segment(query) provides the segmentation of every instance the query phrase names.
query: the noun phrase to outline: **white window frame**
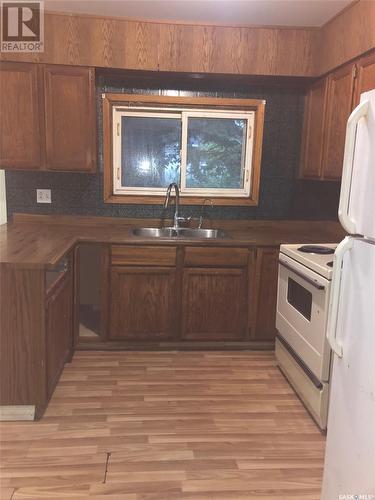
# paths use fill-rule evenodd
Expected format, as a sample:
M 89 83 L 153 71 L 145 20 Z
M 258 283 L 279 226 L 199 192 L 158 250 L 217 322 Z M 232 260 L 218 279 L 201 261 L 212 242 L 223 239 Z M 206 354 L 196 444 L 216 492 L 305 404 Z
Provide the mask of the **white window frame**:
M 253 145 L 255 114 L 254 110 L 241 112 L 229 110 L 216 110 L 179 108 L 127 107 L 115 107 L 113 111 L 112 127 L 113 135 L 112 139 L 113 177 L 113 195 L 138 195 L 142 196 L 153 195 L 164 195 L 166 188 L 132 187 L 122 185 L 121 156 L 122 117 L 149 117 L 171 119 L 180 119 L 182 124 L 181 143 L 181 162 L 179 187 L 181 196 L 185 197 L 204 196 L 226 198 L 242 198 L 250 196 L 252 185 Z M 244 183 L 243 188 L 236 189 L 214 188 L 187 188 L 186 182 L 188 121 L 190 117 L 195 118 L 226 118 L 246 120 L 246 138 L 244 142 L 244 149 L 243 175 Z
M 182 135 L 180 187 L 181 193 L 190 196 L 232 197 L 249 197 L 251 189 L 251 178 L 252 152 L 253 146 L 251 138 L 254 127 L 254 118 L 255 114 L 253 111 L 247 112 L 238 112 L 206 111 L 182 111 Z M 244 182 L 244 187 L 237 189 L 215 188 L 188 188 L 186 185 L 187 161 L 187 145 L 188 123 L 188 118 L 225 118 L 247 120 L 246 133 L 244 144 L 245 149 L 244 154 L 243 170 L 242 175 Z
M 148 117 L 170 119 L 181 119 L 181 113 L 173 113 L 173 111 L 165 113 L 156 112 L 152 111 L 148 112 L 123 110 L 119 108 L 114 109 L 113 128 L 113 190 L 114 194 L 118 194 L 147 195 L 161 195 L 165 194 L 166 188 L 134 187 L 126 186 L 122 186 L 121 157 L 122 117 L 130 116 L 131 117 Z

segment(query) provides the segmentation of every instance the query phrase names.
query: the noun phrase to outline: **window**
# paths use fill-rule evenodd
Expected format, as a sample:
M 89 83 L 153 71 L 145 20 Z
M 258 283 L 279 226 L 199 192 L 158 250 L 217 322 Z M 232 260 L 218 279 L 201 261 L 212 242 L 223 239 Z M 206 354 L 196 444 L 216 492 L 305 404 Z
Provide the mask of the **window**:
M 115 136 L 114 135 L 115 153 L 113 165 L 115 178 L 115 193 L 126 193 L 147 192 L 154 193 L 165 192 L 165 188 L 172 182 L 179 183 L 180 169 L 181 129 L 181 117 L 175 114 L 147 113 L 116 110 L 114 114 Z
M 251 134 L 254 126 L 254 112 L 239 113 L 210 111 L 183 111 L 170 113 L 166 110 L 151 111 L 138 109 L 128 110 L 116 108 L 113 115 L 115 153 L 113 164 L 114 194 L 164 194 L 169 183 L 174 182 L 180 185 L 181 195 L 224 196 L 249 196 L 251 184 L 251 168 L 252 146 Z
M 104 121 L 104 133 L 106 133 L 106 121 L 111 123 L 112 133 L 110 151 L 105 151 L 105 177 L 107 201 L 133 202 L 142 195 L 142 203 L 148 196 L 151 202 L 158 203 L 158 198 L 164 196 L 167 186 L 172 182 L 179 184 L 182 202 L 191 203 L 199 203 L 206 197 L 231 201 L 245 199 L 256 205 L 259 183 L 260 141 L 259 126 L 256 122 L 259 108 L 249 109 L 249 100 L 244 100 L 244 109 L 232 108 L 227 105 L 218 108 L 182 105 L 185 98 L 181 98 L 172 106 L 171 98 L 152 96 L 142 96 L 147 101 L 147 97 L 158 98 L 161 102 L 139 103 L 140 95 L 135 102 L 123 103 L 107 101 L 107 110 L 112 113 Z M 108 162 L 109 157 L 111 161 L 109 187 Z M 258 153 L 256 159 L 254 154 L 256 138 Z M 191 104 L 196 99 L 190 98 L 186 104 Z M 116 95 L 116 100 L 124 96 Z M 214 103 L 216 99 L 207 99 Z

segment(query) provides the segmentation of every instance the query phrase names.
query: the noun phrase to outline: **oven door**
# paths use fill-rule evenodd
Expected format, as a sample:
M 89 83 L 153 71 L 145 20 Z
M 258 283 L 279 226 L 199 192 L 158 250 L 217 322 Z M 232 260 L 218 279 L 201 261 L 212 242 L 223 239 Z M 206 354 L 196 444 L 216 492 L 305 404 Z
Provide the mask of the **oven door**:
M 278 291 L 276 325 L 279 333 L 300 359 L 320 381 L 328 381 L 329 377 L 330 355 L 330 349 L 326 337 L 326 325 L 327 321 L 330 287 L 331 282 L 280 252 L 279 264 Z

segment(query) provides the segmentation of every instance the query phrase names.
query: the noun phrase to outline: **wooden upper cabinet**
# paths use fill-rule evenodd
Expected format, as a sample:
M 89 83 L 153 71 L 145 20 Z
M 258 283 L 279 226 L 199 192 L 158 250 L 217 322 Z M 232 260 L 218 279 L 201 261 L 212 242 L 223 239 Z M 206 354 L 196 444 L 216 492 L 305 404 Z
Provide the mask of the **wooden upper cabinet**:
M 359 104 L 361 94 L 370 90 L 375 89 L 375 51 L 366 57 L 361 58 L 357 64 L 357 75 L 356 79 L 354 96 L 353 107 Z
M 41 94 L 39 84 L 39 69 L 37 65 L 33 64 L 6 62 L 1 62 L 0 67 L 0 115 L 1 119 L 0 136 L 0 168 L 7 169 L 41 169 L 43 162 L 43 156 L 44 144 L 42 130 L 42 116 L 40 108 Z
M 95 103 L 94 69 L 59 65 L 53 66 L 46 65 L 44 69 L 45 103 L 46 141 L 46 166 L 48 170 L 54 170 L 90 172 L 95 170 L 96 148 Z
M 29 63 L 0 62 L 0 114 L 1 118 L 0 141 L 0 168 L 26 170 L 51 170 L 85 172 L 94 172 L 96 167 L 95 87 L 93 68 L 52 65 L 47 66 Z
M 322 175 L 323 179 L 332 179 L 336 180 L 341 178 L 347 121 L 352 109 L 353 96 L 355 73 L 355 65 L 349 64 L 329 75 L 328 88 L 327 110 L 326 115 L 323 160 L 323 168 Z
M 300 177 L 306 179 L 341 180 L 342 167 L 345 143 L 346 125 L 353 106 L 353 98 L 356 69 L 355 64 L 349 64 L 332 73 L 312 86 L 307 94 L 305 104 L 305 113 L 301 155 L 301 162 Z
M 323 143 L 324 125 L 327 96 L 327 79 L 321 79 L 309 89 L 305 101 L 305 108 L 303 132 L 303 138 L 301 156 L 301 165 L 300 176 L 304 178 L 319 178 L 321 174 L 322 168 Z

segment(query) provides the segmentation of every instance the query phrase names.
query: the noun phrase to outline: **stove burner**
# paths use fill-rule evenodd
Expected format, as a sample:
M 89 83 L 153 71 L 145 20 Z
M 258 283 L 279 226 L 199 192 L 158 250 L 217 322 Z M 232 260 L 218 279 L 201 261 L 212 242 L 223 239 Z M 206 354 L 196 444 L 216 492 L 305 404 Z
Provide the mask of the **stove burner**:
M 328 247 L 316 245 L 304 245 L 300 247 L 297 250 L 305 253 L 324 254 L 332 254 L 336 251 L 333 249 Z
M 331 261 L 327 263 L 327 266 L 331 267 L 332 269 L 333 265 L 333 261 Z

